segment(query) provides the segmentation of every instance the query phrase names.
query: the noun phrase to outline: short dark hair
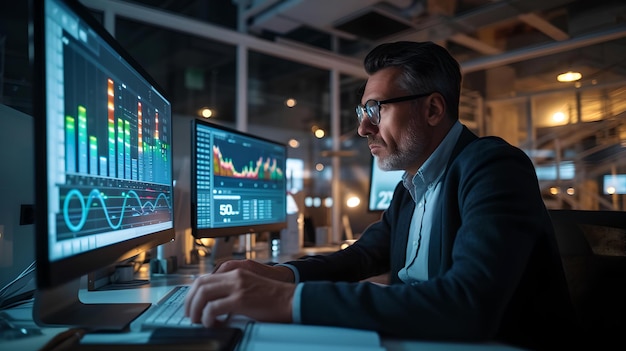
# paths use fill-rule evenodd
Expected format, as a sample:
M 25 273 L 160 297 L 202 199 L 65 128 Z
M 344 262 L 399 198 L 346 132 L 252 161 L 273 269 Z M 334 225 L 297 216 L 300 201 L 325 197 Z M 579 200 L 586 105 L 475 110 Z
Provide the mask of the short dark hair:
M 379 45 L 369 52 L 364 60 L 364 67 L 366 72 L 371 75 L 384 68 L 391 67 L 400 67 L 403 72 L 401 80 L 401 88 L 406 89 L 409 94 L 417 94 L 429 92 L 438 92 L 444 96 L 448 116 L 453 119 L 458 119 L 461 83 L 462 77 L 459 64 L 446 49 L 432 42 L 421 42 L 399 41 Z

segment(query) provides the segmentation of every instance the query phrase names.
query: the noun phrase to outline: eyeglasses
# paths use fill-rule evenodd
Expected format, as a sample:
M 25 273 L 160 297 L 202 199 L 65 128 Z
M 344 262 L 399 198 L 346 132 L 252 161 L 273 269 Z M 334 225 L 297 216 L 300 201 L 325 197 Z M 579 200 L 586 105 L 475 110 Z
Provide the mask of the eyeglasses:
M 399 102 L 407 101 L 416 99 L 431 95 L 433 93 L 422 93 L 424 94 L 419 94 L 400 97 L 379 101 L 371 99 L 369 100 L 363 105 L 360 104 L 356 106 L 356 111 L 359 124 L 361 123 L 366 114 L 371 124 L 374 125 L 378 125 L 380 122 L 380 105 Z

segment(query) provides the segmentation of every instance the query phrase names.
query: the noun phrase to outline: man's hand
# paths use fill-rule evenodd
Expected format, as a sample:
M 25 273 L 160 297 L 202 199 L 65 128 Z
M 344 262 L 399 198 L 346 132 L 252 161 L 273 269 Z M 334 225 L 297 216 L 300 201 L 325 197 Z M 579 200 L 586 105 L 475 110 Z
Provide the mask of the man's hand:
M 230 261 L 225 261 L 215 267 L 213 273 L 222 273 L 238 269 L 244 269 L 264 277 L 280 281 L 294 283 L 295 278 L 292 270 L 286 267 L 278 266 L 272 266 L 249 260 L 228 260 Z
M 289 268 L 268 266 L 252 261 L 228 261 L 215 268 L 213 273 L 204 275 L 197 278 L 192 285 L 186 297 L 185 304 L 185 313 L 193 323 L 201 323 L 205 326 L 209 327 L 219 324 L 218 316 L 233 314 L 243 315 L 259 321 L 282 323 L 292 323 L 292 302 L 295 289 L 293 274 Z

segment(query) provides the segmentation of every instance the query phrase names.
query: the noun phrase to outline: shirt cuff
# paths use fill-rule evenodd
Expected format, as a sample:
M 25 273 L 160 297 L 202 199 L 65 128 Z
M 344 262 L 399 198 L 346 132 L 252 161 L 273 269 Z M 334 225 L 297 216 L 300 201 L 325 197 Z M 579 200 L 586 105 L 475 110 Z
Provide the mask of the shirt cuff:
M 299 271 L 296 267 L 290 264 L 282 264 L 277 264 L 277 266 L 283 266 L 291 269 L 294 275 L 294 283 L 297 284 L 294 293 L 292 304 L 292 319 L 293 323 L 301 324 L 300 304 L 301 298 L 301 294 L 303 283 L 300 283 Z
M 301 324 L 302 323 L 301 318 L 301 312 L 300 308 L 301 296 L 302 290 L 304 283 L 298 283 L 294 292 L 294 295 L 292 305 L 292 317 L 293 323 L 297 324 Z
M 299 272 L 297 268 L 290 264 L 283 263 L 275 265 L 278 266 L 282 266 L 291 269 L 294 275 L 294 283 L 298 284 L 300 281 Z

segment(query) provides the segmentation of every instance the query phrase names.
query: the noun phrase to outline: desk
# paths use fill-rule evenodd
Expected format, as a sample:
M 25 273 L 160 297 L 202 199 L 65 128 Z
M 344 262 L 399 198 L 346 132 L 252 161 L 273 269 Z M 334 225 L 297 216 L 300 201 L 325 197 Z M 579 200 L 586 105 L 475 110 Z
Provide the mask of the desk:
M 82 301 L 86 303 L 128 302 L 147 302 L 156 303 L 175 285 L 190 283 L 197 274 L 208 271 L 208 267 L 201 265 L 181 267 L 177 273 L 168 275 L 153 275 L 150 280 L 151 284 L 129 289 L 101 291 L 89 291 L 81 288 L 79 295 Z M 29 330 L 29 336 L 7 340 L 0 339 L 0 349 L 7 350 L 34 351 L 38 350 L 57 334 L 66 330 L 66 328 L 39 328 L 32 320 L 32 304 L 28 303 L 2 312 L 10 317 L 19 326 Z M 494 344 L 476 344 L 420 341 L 409 340 L 387 339 L 382 338 L 381 343 L 382 348 L 391 351 L 417 350 L 448 351 L 475 351 L 479 350 L 498 351 L 521 351 L 521 349 L 504 345 Z M 145 313 L 136 320 L 132 322 L 129 333 L 124 333 L 124 337 L 131 337 L 135 335 L 146 334 L 140 332 L 140 324 L 146 314 Z M 254 339 L 250 339 L 237 351 L 247 351 L 254 348 Z M 115 338 L 120 338 L 121 334 L 111 334 Z

